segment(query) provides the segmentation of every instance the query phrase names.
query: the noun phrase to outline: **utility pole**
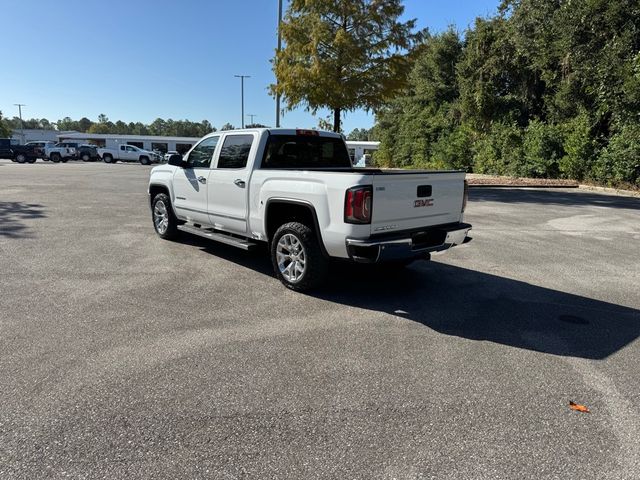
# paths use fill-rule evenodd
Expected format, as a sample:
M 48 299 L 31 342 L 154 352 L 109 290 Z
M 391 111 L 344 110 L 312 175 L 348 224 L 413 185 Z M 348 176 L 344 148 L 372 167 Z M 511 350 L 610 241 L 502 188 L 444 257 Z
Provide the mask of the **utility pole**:
M 251 78 L 250 76 L 246 75 L 233 75 L 237 78 L 241 78 L 241 120 L 242 128 L 244 128 L 244 97 L 244 79 L 247 78 Z
M 255 114 L 247 114 L 246 116 L 250 117 L 250 125 L 253 125 L 254 123 L 254 117 L 258 116 Z
M 21 129 L 21 134 L 22 144 L 26 143 L 25 142 L 24 130 L 22 116 L 21 112 L 21 108 L 22 106 L 26 106 L 26 104 L 22 104 L 18 103 L 19 104 L 14 104 L 14 105 L 19 107 L 19 114 Z
M 281 50 L 281 33 L 282 11 L 282 0 L 278 0 L 278 21 L 277 30 L 278 34 L 277 45 L 277 54 L 279 54 Z M 280 93 L 276 93 L 276 128 L 280 128 L 280 108 L 281 98 Z M 276 88 L 278 81 L 276 77 Z

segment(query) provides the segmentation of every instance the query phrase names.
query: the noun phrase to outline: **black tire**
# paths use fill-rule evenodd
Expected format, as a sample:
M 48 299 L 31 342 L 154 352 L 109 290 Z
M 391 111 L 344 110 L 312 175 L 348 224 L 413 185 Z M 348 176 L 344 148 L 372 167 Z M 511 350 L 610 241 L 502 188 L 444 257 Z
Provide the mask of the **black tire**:
M 104 164 L 105 163 L 113 163 L 113 157 L 109 154 L 105 154 L 103 157 Z
M 28 163 L 32 164 L 36 162 L 37 158 L 30 158 L 26 161 L 28 161 Z
M 15 158 L 17 163 L 24 164 L 27 160 L 26 156 L 24 154 L 20 153 L 18 153 Z
M 147 156 L 141 156 L 139 159 L 140 163 L 143 165 L 150 165 L 151 162 Z
M 90 161 L 91 158 L 89 154 L 85 153 L 81 156 L 82 161 L 86 162 Z
M 61 161 L 61 157 L 59 153 L 52 153 L 50 157 L 51 161 L 55 163 L 59 163 Z
M 152 201 L 152 222 L 157 235 L 164 239 L 169 240 L 175 239 L 178 236 L 179 232 L 177 228 L 178 221 L 173 212 L 170 199 L 168 195 L 164 193 L 160 193 L 155 195 Z M 162 229 L 157 221 L 157 215 L 156 207 L 161 212 L 160 203 L 161 201 L 166 213 L 166 230 Z
M 272 239 L 270 249 L 272 264 L 277 278 L 288 288 L 295 291 L 307 291 L 318 287 L 325 282 L 329 268 L 329 263 L 327 258 L 323 254 L 316 234 L 313 229 L 306 225 L 296 222 L 290 222 L 279 227 Z M 278 254 L 279 242 L 286 235 L 291 235 L 297 239 L 302 246 L 302 253 L 304 253 L 304 270 L 297 279 L 293 281 L 284 275 L 278 262 Z

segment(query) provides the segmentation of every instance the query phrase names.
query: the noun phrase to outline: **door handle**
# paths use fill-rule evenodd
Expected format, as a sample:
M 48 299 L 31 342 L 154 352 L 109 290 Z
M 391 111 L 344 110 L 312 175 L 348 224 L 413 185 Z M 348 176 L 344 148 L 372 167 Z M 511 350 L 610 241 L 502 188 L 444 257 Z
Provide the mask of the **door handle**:
M 235 185 L 241 188 L 245 188 L 246 182 L 240 179 L 236 179 L 234 182 Z
M 200 183 L 205 184 L 206 184 L 206 180 L 207 181 L 205 177 L 201 176 L 200 175 L 197 179 Z

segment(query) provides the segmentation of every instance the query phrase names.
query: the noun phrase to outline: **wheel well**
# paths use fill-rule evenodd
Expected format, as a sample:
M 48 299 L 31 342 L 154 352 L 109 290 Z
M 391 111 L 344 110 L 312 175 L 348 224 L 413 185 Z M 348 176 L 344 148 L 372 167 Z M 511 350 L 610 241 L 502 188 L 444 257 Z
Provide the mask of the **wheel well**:
M 170 196 L 170 194 L 168 188 L 164 186 L 160 185 L 151 185 L 149 189 L 149 199 L 150 203 L 153 202 L 153 198 L 158 194 L 160 193 L 164 193 Z
M 329 256 L 323 243 L 321 233 L 315 211 L 311 205 L 299 203 L 292 201 L 283 200 L 279 201 L 268 202 L 266 212 L 266 228 L 267 240 L 270 241 L 279 227 L 285 223 L 294 222 L 298 222 L 308 226 L 315 232 L 321 250 L 325 258 Z

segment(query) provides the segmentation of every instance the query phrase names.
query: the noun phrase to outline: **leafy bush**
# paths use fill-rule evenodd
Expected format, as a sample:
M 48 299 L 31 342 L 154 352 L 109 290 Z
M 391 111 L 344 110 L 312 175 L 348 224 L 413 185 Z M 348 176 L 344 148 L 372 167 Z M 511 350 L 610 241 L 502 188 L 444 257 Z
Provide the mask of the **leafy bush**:
M 431 146 L 431 163 L 437 164 L 449 169 L 461 169 L 467 171 L 471 171 L 473 163 L 474 132 L 468 125 L 463 125 L 454 130 L 448 130 L 443 132 L 435 143 Z
M 592 168 L 591 175 L 594 180 L 606 183 L 611 185 L 623 182 L 640 186 L 640 124 L 631 124 L 624 126 L 616 133 L 611 138 L 610 142 L 604 149 Z
M 561 126 L 563 134 L 564 140 L 563 146 L 565 154 L 559 161 L 560 173 L 562 177 L 580 180 L 584 179 L 591 169 L 596 149 L 596 144 L 592 136 L 590 118 L 584 111 L 577 116 Z
M 556 125 L 543 123 L 537 120 L 533 120 L 525 129 L 523 147 L 524 152 L 523 161 L 518 167 L 518 173 L 520 176 L 531 177 L 554 178 L 558 177 L 559 171 L 559 161 L 564 155 L 562 136 L 560 130 Z
M 518 164 L 523 155 L 523 137 L 522 130 L 514 124 L 493 123 L 489 133 L 482 137 L 476 142 L 473 171 L 477 173 L 496 175 L 518 175 Z

